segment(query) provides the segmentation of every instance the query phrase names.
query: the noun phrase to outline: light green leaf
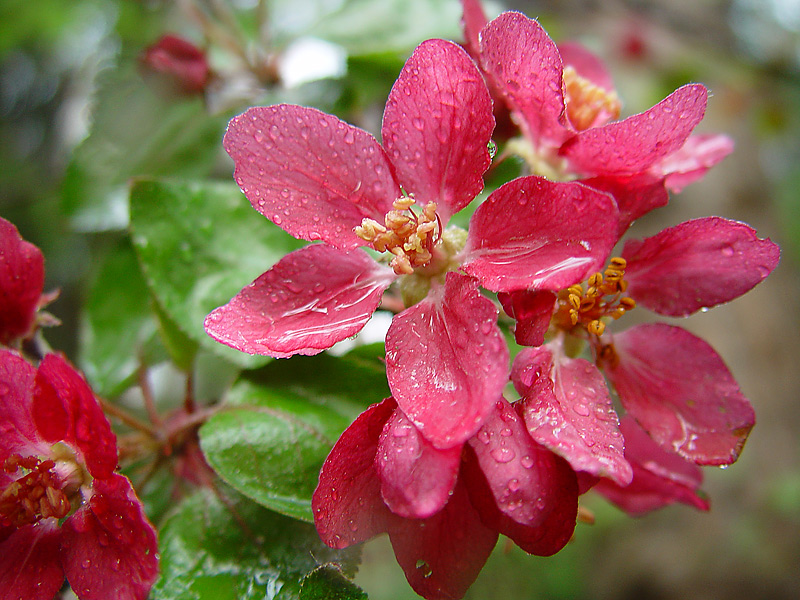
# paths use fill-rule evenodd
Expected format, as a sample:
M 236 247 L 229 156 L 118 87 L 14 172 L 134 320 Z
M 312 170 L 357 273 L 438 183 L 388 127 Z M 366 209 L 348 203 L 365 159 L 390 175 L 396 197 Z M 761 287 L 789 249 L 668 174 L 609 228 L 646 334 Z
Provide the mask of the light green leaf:
M 322 565 L 307 575 L 303 580 L 301 584 L 300 600 L 367 600 L 367 594 L 351 581 L 345 577 L 339 569 L 332 565 Z

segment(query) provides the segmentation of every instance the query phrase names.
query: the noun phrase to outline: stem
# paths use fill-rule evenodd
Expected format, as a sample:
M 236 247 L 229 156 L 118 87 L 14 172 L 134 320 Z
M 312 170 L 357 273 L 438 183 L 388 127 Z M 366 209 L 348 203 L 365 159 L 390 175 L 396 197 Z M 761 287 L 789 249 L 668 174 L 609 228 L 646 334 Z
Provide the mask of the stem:
M 196 409 L 196 405 L 194 397 L 194 380 L 193 375 L 190 371 L 189 373 L 187 373 L 185 394 L 184 399 L 184 408 L 187 413 L 193 413 Z
M 137 372 L 138 384 L 142 393 L 145 407 L 150 421 L 154 426 L 159 428 L 164 424 L 158 413 L 152 390 L 147 375 L 147 369 L 141 362 Z
M 153 426 L 133 416 L 126 411 L 102 398 L 98 398 L 100 404 L 104 412 L 116 418 L 126 425 L 132 428 L 143 432 L 154 438 L 158 437 Z

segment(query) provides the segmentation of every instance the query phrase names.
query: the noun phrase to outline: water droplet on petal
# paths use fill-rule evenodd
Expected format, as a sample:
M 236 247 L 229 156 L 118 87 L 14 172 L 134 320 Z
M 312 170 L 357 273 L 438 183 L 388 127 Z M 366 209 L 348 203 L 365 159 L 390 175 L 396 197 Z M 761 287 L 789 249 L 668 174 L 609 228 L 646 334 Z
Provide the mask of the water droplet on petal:
M 491 451 L 491 455 L 497 462 L 502 463 L 507 463 L 511 461 L 515 457 L 515 453 L 512 449 L 504 447 L 500 447 L 502 448 L 497 448 Z
M 521 463 L 524 468 L 529 469 L 533 466 L 534 462 L 532 458 L 528 455 L 526 455 L 521 458 Z

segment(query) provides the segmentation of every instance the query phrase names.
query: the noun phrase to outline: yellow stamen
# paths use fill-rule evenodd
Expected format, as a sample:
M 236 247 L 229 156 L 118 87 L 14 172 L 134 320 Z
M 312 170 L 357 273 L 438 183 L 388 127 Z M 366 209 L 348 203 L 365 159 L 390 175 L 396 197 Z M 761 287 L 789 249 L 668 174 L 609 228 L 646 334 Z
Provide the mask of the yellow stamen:
M 573 67 L 569 66 L 564 68 L 563 74 L 566 91 L 566 103 L 567 115 L 574 128 L 580 131 L 618 118 L 621 110 L 621 103 L 615 91 L 607 90 L 580 76 Z

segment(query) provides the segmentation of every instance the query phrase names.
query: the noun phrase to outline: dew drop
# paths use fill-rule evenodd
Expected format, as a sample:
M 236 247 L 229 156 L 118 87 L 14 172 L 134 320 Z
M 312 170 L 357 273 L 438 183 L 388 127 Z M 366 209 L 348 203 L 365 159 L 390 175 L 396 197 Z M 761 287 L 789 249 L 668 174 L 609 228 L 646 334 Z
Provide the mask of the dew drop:
M 722 248 L 722 254 L 727 257 L 732 257 L 734 254 L 734 250 L 731 246 L 726 246 Z
M 589 416 L 589 410 L 586 405 L 582 403 L 578 403 L 573 406 L 573 411 L 577 414 L 581 416 Z
M 526 455 L 521 458 L 521 463 L 524 468 L 529 469 L 533 466 L 534 462 L 532 458 L 528 455 Z
M 508 489 L 512 492 L 514 492 L 518 490 L 520 486 L 520 483 L 518 479 L 514 478 L 512 478 L 508 483 Z
M 504 437 L 510 437 L 512 434 L 512 432 L 510 428 L 504 428 L 500 431 L 500 435 Z
M 487 444 L 490 442 L 490 434 L 485 430 L 481 430 L 478 434 L 478 438 L 482 443 Z
M 499 463 L 507 463 L 511 461 L 515 457 L 515 453 L 512 449 L 504 447 L 500 447 L 502 448 L 497 448 L 491 451 L 491 456 Z
M 91 561 L 88 559 L 84 559 L 81 564 L 84 569 L 87 569 L 91 567 Z

